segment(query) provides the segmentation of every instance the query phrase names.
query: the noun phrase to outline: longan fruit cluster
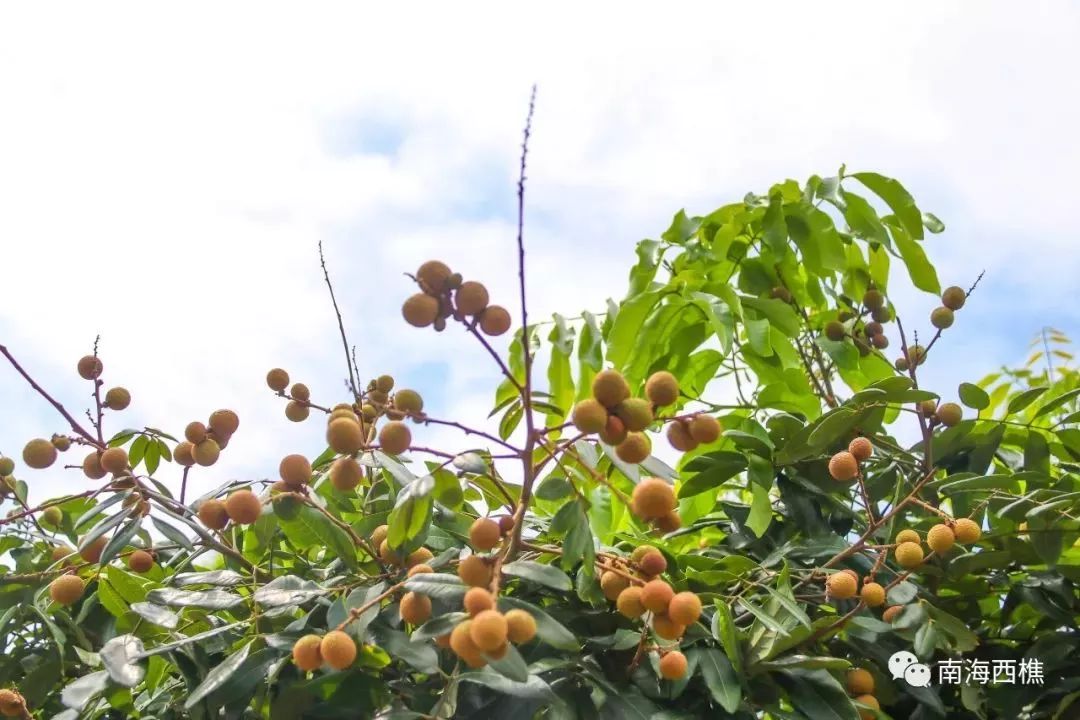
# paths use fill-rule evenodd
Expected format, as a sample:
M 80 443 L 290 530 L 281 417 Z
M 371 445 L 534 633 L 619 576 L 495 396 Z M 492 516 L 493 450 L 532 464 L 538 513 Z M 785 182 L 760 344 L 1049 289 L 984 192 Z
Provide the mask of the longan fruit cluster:
M 853 668 L 846 673 L 845 680 L 845 687 L 848 693 L 856 702 L 879 711 L 880 706 L 877 700 L 873 695 L 875 688 L 875 681 L 873 675 L 868 671 L 862 668 Z M 875 717 L 874 713 L 860 710 L 860 719 L 871 719 Z
M 433 326 L 436 331 L 444 331 L 448 317 L 464 322 L 468 317 L 487 336 L 499 336 L 508 331 L 512 323 L 509 312 L 502 306 L 490 304 L 488 290 L 483 284 L 475 281 L 464 281 L 459 273 L 455 273 L 445 264 L 435 259 L 422 264 L 416 273 L 415 279 L 421 291 L 409 297 L 402 306 L 402 314 L 407 323 L 415 327 Z
M 696 449 L 700 444 L 708 444 L 718 440 L 721 430 L 720 422 L 711 415 L 700 413 L 686 418 L 677 418 L 668 425 L 667 436 L 670 445 L 677 451 L 686 452 Z
M 654 528 L 664 533 L 672 532 L 681 526 L 681 519 L 676 511 L 677 501 L 673 487 L 662 479 L 653 477 L 642 478 L 634 488 L 631 497 L 631 511 L 638 518 L 653 525 Z
M 537 629 L 535 618 L 527 611 L 519 609 L 511 609 L 504 614 L 495 608 L 493 597 L 482 598 L 481 594 L 488 591 L 473 587 L 470 602 L 464 605 L 467 610 L 470 606 L 478 610 L 469 619 L 456 626 L 450 634 L 447 642 L 451 650 L 473 670 L 485 666 L 489 659 L 498 660 L 505 656 L 510 643 L 517 645 L 525 644 L 535 637 Z
M 16 489 L 17 480 L 13 475 L 15 468 L 15 463 L 11 458 L 0 455 L 0 498 L 3 498 Z
M 955 318 L 955 312 L 961 309 L 966 302 L 967 294 L 961 287 L 952 286 L 945 289 L 941 296 L 942 305 L 936 308 L 931 312 L 930 319 L 932 325 L 939 330 L 947 329 L 953 325 Z
M 302 672 L 314 671 L 325 664 L 338 671 L 343 670 L 352 665 L 358 654 L 356 643 L 350 635 L 340 630 L 332 630 L 322 637 L 313 634 L 302 637 L 294 644 L 292 652 L 293 661 Z
M 858 594 L 860 600 L 868 607 L 878 607 L 884 604 L 886 599 L 886 591 L 884 587 L 873 580 L 873 576 L 867 576 L 863 581 L 861 591 L 858 587 L 860 578 L 853 569 L 845 569 L 829 575 L 826 580 L 826 589 L 829 599 L 844 600 L 853 598 Z
M 892 320 L 893 315 L 882 292 L 872 287 L 863 294 L 861 306 L 856 313 L 846 309 L 839 311 L 835 319 L 829 321 L 824 325 L 823 333 L 826 338 L 834 342 L 841 342 L 850 337 L 861 356 L 869 355 L 874 347 L 880 350 L 888 347 L 889 341 L 884 332 L 884 324 Z
M 229 441 L 239 427 L 239 418 L 233 410 L 221 409 L 213 412 L 206 423 L 199 421 L 191 421 L 184 429 L 185 440 L 178 443 L 173 452 L 174 459 L 182 466 L 189 467 L 196 465 L 207 467 L 216 463 L 222 450 L 227 447 Z M 84 463 L 84 473 L 86 470 L 86 463 Z
M 981 536 L 981 529 L 977 523 L 967 517 L 933 525 L 926 534 L 926 545 L 938 555 L 944 555 L 958 543 L 966 545 L 977 542 Z M 894 555 L 898 563 L 906 569 L 914 569 L 922 563 L 924 556 L 920 536 L 915 530 L 906 529 L 897 534 Z
M 5 688 L 0 690 L 0 715 L 7 717 L 28 717 L 25 699 L 18 691 L 14 689 Z
M 285 397 L 289 400 L 285 408 L 285 417 L 292 422 L 301 422 L 307 419 L 310 413 L 310 390 L 306 384 L 298 382 L 290 385 L 290 377 L 287 371 L 281 368 L 273 368 L 267 372 L 266 381 L 268 387 L 280 396 Z
M 258 496 L 250 489 L 244 488 L 230 493 L 224 500 L 212 498 L 202 502 L 197 510 L 197 514 L 201 522 L 207 527 L 213 530 L 223 530 L 230 520 L 239 525 L 247 525 L 256 522 L 262 513 L 262 503 Z
M 864 437 L 856 437 L 850 442 L 847 450 L 835 453 L 830 459 L 828 465 L 829 474 L 835 481 L 846 482 L 855 479 L 860 473 L 859 464 L 866 461 L 872 456 L 873 446 L 870 440 Z
M 396 551 L 389 545 L 388 538 L 389 529 L 388 525 L 379 525 L 372 533 L 369 539 L 378 556 L 379 560 L 385 565 L 403 567 L 411 571 L 410 576 L 416 572 L 432 572 L 431 568 L 425 564 L 434 558 L 432 551 L 425 547 L 421 547 L 406 556 Z M 417 570 L 418 565 L 422 568 Z
M 931 426 L 939 424 L 946 427 L 953 427 L 959 424 L 963 419 L 963 409 L 957 403 L 947 402 L 938 404 L 933 400 L 926 400 L 918 404 L 916 409 L 921 415 L 929 420 Z

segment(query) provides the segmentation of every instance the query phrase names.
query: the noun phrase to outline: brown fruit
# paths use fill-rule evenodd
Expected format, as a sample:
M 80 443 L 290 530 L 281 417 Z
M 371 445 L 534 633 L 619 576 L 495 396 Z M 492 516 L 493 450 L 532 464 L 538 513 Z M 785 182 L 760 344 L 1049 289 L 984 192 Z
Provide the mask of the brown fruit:
M 500 648 L 506 643 L 508 636 L 508 623 L 505 617 L 496 610 L 483 610 L 472 619 L 469 634 L 473 642 L 481 651 L 486 652 L 494 651 Z
M 667 608 L 667 615 L 675 622 L 681 625 L 688 626 L 698 621 L 702 611 L 702 605 L 700 599 L 695 593 L 684 591 L 674 595 Z
M 917 409 L 924 417 L 930 417 L 934 415 L 937 409 L 937 403 L 933 400 L 925 400 L 917 403 Z
M 103 407 L 117 411 L 125 410 L 130 404 L 131 398 L 129 391 L 122 387 L 115 387 L 110 389 L 106 392 Z
M 384 539 L 377 547 L 379 557 L 382 562 L 387 565 L 403 565 L 405 558 L 391 548 L 387 539 Z
M 828 469 L 832 478 L 838 481 L 848 481 L 854 479 L 858 474 L 858 463 L 853 454 L 847 451 L 841 451 L 832 456 L 828 464 Z
M 828 576 L 826 583 L 827 592 L 831 598 L 841 600 L 851 598 L 856 594 L 857 588 L 857 581 L 849 574 L 845 572 L 838 572 Z
M 388 525 L 383 524 L 377 527 L 373 530 L 370 539 L 373 546 L 377 548 L 381 545 L 383 541 L 387 539 L 388 533 Z
M 660 675 L 665 679 L 670 680 L 674 680 L 682 678 L 686 673 L 688 664 L 685 656 L 680 651 L 671 651 L 662 656 L 659 662 Z
M 950 402 L 946 402 L 937 407 L 936 411 L 936 415 L 941 424 L 947 427 L 952 427 L 960 423 L 963 418 L 963 410 L 958 404 Z
M 641 600 L 642 588 L 637 586 L 631 586 L 623 590 L 618 597 L 616 601 L 616 605 L 618 612 L 630 619 L 635 619 L 641 616 L 645 612 L 645 608 Z
M 417 625 L 423 624 L 431 617 L 432 609 L 432 604 L 429 596 L 413 592 L 408 592 L 403 596 L 399 606 L 399 613 L 402 620 L 410 624 Z
M 627 438 L 627 432 L 623 423 L 619 418 L 613 415 L 609 415 L 603 429 L 598 432 L 601 440 L 609 445 L 619 445 Z
M 382 451 L 390 455 L 397 455 L 403 453 L 410 447 L 412 441 L 410 429 L 403 422 L 397 421 L 391 421 L 384 425 L 381 429 L 378 436 L 379 444 Z
M 404 413 L 412 415 L 418 415 L 422 412 L 423 404 L 423 400 L 420 394 L 413 390 L 404 388 L 396 391 L 393 401 L 394 407 Z
M 665 640 L 676 640 L 682 637 L 685 632 L 685 626 L 677 622 L 667 615 L 661 614 L 655 614 L 652 620 L 652 626 L 656 635 Z
M 193 454 L 194 448 L 193 444 L 185 440 L 178 443 L 173 450 L 173 458 L 178 464 L 184 467 L 191 467 L 196 463 Z M 85 471 L 85 463 L 84 465 L 84 473 Z
M 479 324 L 480 329 L 485 335 L 492 336 L 499 336 L 508 331 L 512 323 L 510 314 L 504 307 L 496 305 L 489 305 L 483 312 L 480 317 Z
M 107 472 L 115 474 L 123 473 L 128 468 L 128 459 L 126 451 L 120 447 L 113 447 L 105 450 L 102 454 L 100 460 L 101 467 Z
M 639 432 L 627 433 L 627 438 L 615 447 L 616 454 L 619 459 L 629 464 L 638 464 L 645 461 L 651 455 L 651 442 L 647 435 Z
M 308 482 L 312 473 L 312 468 L 310 463 L 304 456 L 297 454 L 291 454 L 284 457 L 279 464 L 279 475 L 284 482 L 294 487 L 298 487 Z
M 58 451 L 48 439 L 37 438 L 29 441 L 24 447 L 22 455 L 25 464 L 29 467 L 35 469 L 45 469 L 52 465 L 56 460 L 58 456 Z
M 292 658 L 297 667 L 303 672 L 310 672 L 318 669 L 322 666 L 323 661 L 320 649 L 322 639 L 317 635 L 312 634 L 299 638 L 294 645 L 292 651 Z
M 854 698 L 855 702 L 866 706 L 875 710 L 880 710 L 880 704 L 874 696 L 869 694 L 864 694 Z M 874 712 L 867 710 L 859 709 L 859 714 L 860 720 L 874 720 L 877 716 Z
M 67 574 L 56 578 L 52 582 L 49 587 L 50 598 L 58 604 L 66 606 L 72 605 L 82 597 L 85 591 L 85 582 L 79 576 L 71 574 Z
M 864 331 L 866 336 L 869 338 L 882 334 L 884 329 L 881 323 L 876 321 L 865 323 Z
M 665 534 L 673 532 L 681 528 L 681 518 L 677 512 L 673 511 L 661 517 L 654 520 L 653 525 L 658 531 Z
M 625 428 L 631 432 L 640 432 L 646 430 L 651 424 L 653 420 L 653 414 L 649 402 L 641 398 L 628 398 L 616 406 L 613 412 L 622 420 Z
M 204 467 L 211 466 L 219 459 L 221 448 L 217 441 L 211 439 L 207 439 L 193 447 L 192 456 L 197 464 Z
M 643 574 L 650 577 L 662 574 L 667 569 L 667 562 L 662 553 L 654 549 L 645 553 L 638 562 L 638 564 Z
M 467 620 L 454 627 L 451 632 L 449 641 L 450 649 L 473 669 L 483 667 L 486 663 L 479 648 L 472 639 L 471 630 L 472 620 Z
M 898 357 L 894 362 L 894 366 L 898 371 L 903 372 L 907 372 L 910 366 L 906 357 Z
M 872 311 L 882 308 L 885 304 L 885 297 L 881 292 L 875 289 L 868 289 L 863 296 L 863 305 L 868 309 Z
M 633 489 L 631 501 L 631 507 L 634 514 L 644 520 L 650 520 L 662 517 L 675 509 L 676 505 L 675 493 L 671 485 L 659 478 L 649 477 L 641 480 Z
M 456 309 L 460 314 L 470 316 L 479 314 L 485 310 L 489 301 L 489 295 L 485 286 L 481 283 L 474 281 L 465 281 L 455 292 L 454 297 Z
M 153 566 L 154 560 L 152 555 L 144 550 L 136 550 L 129 555 L 127 559 L 128 566 L 133 572 L 140 573 L 148 572 Z
M 646 583 L 642 588 L 641 601 L 643 606 L 648 610 L 654 613 L 665 613 L 669 604 L 674 595 L 674 591 L 669 584 L 662 580 L 655 579 Z
M 259 498 L 250 490 L 242 489 L 229 495 L 225 502 L 225 506 L 228 516 L 233 522 L 243 525 L 254 523 L 260 517 L 262 508 Z
M 908 347 L 907 356 L 907 361 L 910 366 L 916 366 L 920 365 L 925 361 L 926 355 L 926 349 L 920 345 L 913 345 Z
M 904 529 L 898 533 L 895 539 L 895 543 L 897 544 L 905 542 L 912 542 L 916 544 L 921 544 L 921 537 L 917 531 L 910 529 Z
M 920 545 L 912 542 L 902 542 L 894 549 L 894 554 L 897 561 L 902 567 L 909 570 L 918 567 L 923 561 L 924 553 Z
M 501 532 L 505 535 L 510 533 L 515 528 L 515 521 L 513 515 L 503 515 L 498 518 L 498 522 Z
M 885 622 L 891 623 L 901 614 L 905 606 L 899 605 L 889 606 L 883 613 L 882 618 Z
M 446 634 L 439 636 L 435 638 L 435 643 L 437 647 L 444 649 L 450 649 L 450 640 L 451 634 L 446 632 Z
M 409 568 L 406 574 L 407 577 L 413 577 L 414 575 L 426 573 L 433 573 L 434 569 L 430 566 L 424 563 L 420 563 Z
M 855 668 L 847 672 L 845 679 L 845 685 L 849 695 L 855 696 L 873 693 L 875 687 L 875 683 L 873 675 L 865 669 L 859 668 Z
M 221 530 L 227 525 L 229 517 L 225 503 L 217 499 L 208 499 L 201 504 L 198 510 L 198 516 L 201 522 L 207 527 L 214 530 Z
M 276 392 L 283 392 L 289 384 L 290 380 L 288 373 L 283 369 L 279 368 L 275 368 L 268 371 L 266 378 L 267 385 Z
M 935 328 L 942 329 L 946 329 L 952 326 L 955 319 L 953 310 L 946 307 L 938 307 L 931 312 L 930 319 L 931 323 Z
M 237 414 L 231 410 L 225 409 L 221 409 L 212 413 L 207 424 L 217 439 L 226 439 L 232 436 L 238 428 L 239 423 L 239 419 Z
M 955 311 L 960 309 L 965 305 L 967 294 L 961 287 L 952 286 L 945 289 L 941 296 L 942 304 L 948 309 Z
M 295 383 L 290 390 L 290 396 L 297 400 L 305 402 L 310 401 L 310 390 L 304 383 Z
M 495 600 L 491 593 L 484 587 L 471 587 L 465 594 L 463 601 L 463 606 L 465 610 L 469 615 L 474 617 L 479 613 L 486 610 L 493 610 L 496 606 Z
M 612 369 L 606 369 L 599 372 L 594 378 L 592 384 L 592 395 L 604 408 L 612 409 L 625 400 L 630 397 L 630 388 L 622 374 Z
M 87 355 L 80 359 L 77 366 L 78 374 L 84 379 L 89 380 L 93 380 L 97 378 L 101 375 L 103 368 L 101 360 L 95 356 L 91 355 Z
M 854 458 L 858 462 L 863 462 L 869 459 L 873 452 L 873 446 L 869 439 L 864 437 L 855 437 L 849 444 L 848 451 Z
M 770 298 L 780 300 L 783 302 L 788 303 L 792 302 L 793 297 L 789 289 L 783 286 L 775 286 L 770 291 Z
M 330 421 L 327 427 L 326 438 L 328 444 L 336 453 L 347 454 L 355 453 L 363 448 L 365 437 L 360 423 L 346 418 L 338 418 Z
M 697 442 L 701 444 L 706 444 L 714 442 L 718 439 L 721 431 L 721 427 L 719 422 L 715 417 L 705 414 L 697 414 L 689 421 L 689 431 L 692 438 Z
M 409 554 L 405 560 L 405 567 L 410 568 L 419 565 L 424 564 L 433 559 L 434 556 L 431 550 L 425 547 L 420 547 Z
M 285 409 L 285 415 L 287 419 L 293 422 L 301 422 L 309 418 L 310 410 L 308 406 L 298 401 L 292 400 L 287 403 Z
M 469 531 L 470 543 L 476 550 L 483 551 L 487 551 L 492 549 L 499 543 L 501 536 L 501 531 L 498 523 L 488 518 L 478 518 L 471 526 Z
M 422 293 L 418 293 L 409 297 L 402 306 L 402 315 L 406 322 L 415 327 L 423 328 L 431 325 L 436 321 L 439 311 L 439 301 L 432 296 Z
M 5 688 L 0 690 L 0 714 L 9 717 L 26 717 L 26 711 L 25 700 L 17 691 Z
M 451 269 L 443 262 L 436 260 L 430 260 L 423 263 L 417 271 L 416 278 L 425 291 L 437 295 L 443 293 L 447 288 L 447 281 L 451 277 L 452 273 Z
M 977 542 L 981 536 L 981 529 L 977 523 L 970 519 L 966 518 L 955 519 L 953 529 L 956 541 L 962 544 L 971 544 Z
M 629 580 L 617 573 L 609 570 L 604 572 L 601 576 L 600 583 L 602 591 L 606 598 L 615 602 L 620 595 L 629 585 Z
M 191 421 L 185 428 L 184 434 L 187 441 L 192 445 L 196 445 L 207 438 L 207 429 L 206 425 L 198 421 Z
M 868 607 L 877 607 L 884 604 L 886 597 L 886 592 L 883 586 L 875 582 L 864 583 L 859 596 Z
M 10 476 L 14 472 L 15 464 L 13 460 L 9 457 L 0 456 L 0 476 Z
M 645 394 L 649 401 L 658 407 L 662 407 L 674 404 L 678 400 L 679 390 L 678 382 L 674 375 L 666 371 L 657 371 L 648 378 L 645 385 Z
M 690 435 L 688 423 L 680 420 L 671 422 L 668 426 L 666 435 L 669 442 L 674 449 L 681 452 L 688 452 L 693 450 L 698 446 L 698 442 Z
M 846 330 L 844 324 L 838 321 L 831 321 L 826 324 L 824 332 L 826 337 L 830 340 L 836 342 L 843 341 L 846 336 Z
M 888 348 L 890 343 L 889 342 L 888 337 L 883 334 L 878 334 L 871 337 L 871 342 L 874 347 L 882 350 Z
M 50 439 L 50 441 L 57 450 L 61 452 L 66 452 L 71 447 L 71 439 L 67 436 L 55 434 Z
M 103 551 L 107 542 L 107 538 L 103 536 L 97 538 L 92 542 L 79 548 L 79 554 L 83 561 L 87 563 L 97 563 L 100 559 Z
M 481 557 L 475 555 L 471 555 L 461 560 L 458 566 L 458 576 L 465 584 L 475 587 L 486 587 L 490 585 L 492 580 L 492 570 L 488 563 Z
M 575 427 L 582 433 L 597 433 L 604 429 L 607 423 L 608 415 L 606 408 L 593 398 L 587 398 L 576 403 L 573 409 L 571 419 Z
M 336 670 L 342 670 L 348 667 L 354 662 L 357 655 L 357 647 L 352 637 L 342 631 L 334 630 L 326 634 L 321 640 L 319 649 L 322 657 L 329 666 Z
M 872 319 L 877 322 L 882 323 L 886 323 L 892 320 L 893 316 L 892 310 L 888 306 L 884 306 L 876 310 L 872 311 Z
M 926 537 L 927 544 L 933 551 L 939 555 L 943 555 L 949 551 L 955 543 L 956 539 L 954 532 L 948 525 L 942 524 L 937 524 L 930 528 Z
M 342 457 L 335 461 L 331 466 L 329 473 L 331 482 L 336 489 L 342 492 L 347 492 L 357 487 L 360 483 L 363 477 L 363 470 L 357 461 L 350 457 Z

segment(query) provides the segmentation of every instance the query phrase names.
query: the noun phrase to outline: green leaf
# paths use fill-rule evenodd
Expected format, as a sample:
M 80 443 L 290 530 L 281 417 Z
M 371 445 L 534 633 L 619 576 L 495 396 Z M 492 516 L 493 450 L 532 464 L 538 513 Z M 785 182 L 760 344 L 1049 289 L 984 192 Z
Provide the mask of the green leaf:
M 412 641 L 417 641 L 433 639 L 450 633 L 454 627 L 469 618 L 468 613 L 458 612 L 452 612 L 432 619 L 415 630 L 411 635 Z
M 891 248 L 891 244 L 887 233 L 877 213 L 865 198 L 846 191 L 840 190 L 847 206 L 844 212 L 844 217 L 852 231 L 857 235 L 869 241 L 876 242 L 887 247 Z
M 573 583 L 567 574 L 553 566 L 531 561 L 519 560 L 502 565 L 502 572 L 507 575 L 519 577 L 564 592 L 570 591 L 573 587 Z
M 157 588 L 147 593 L 147 602 L 162 605 L 184 607 L 195 607 L 207 609 L 225 609 L 233 607 L 242 603 L 244 599 L 237 595 L 218 590 L 200 591 L 188 591 L 171 588 Z
M 239 668 L 247 657 L 252 643 L 248 643 L 208 673 L 200 685 L 192 691 L 185 701 L 185 708 L 189 710 L 200 702 L 211 693 L 223 685 Z
M 120 553 L 128 544 L 141 527 L 142 516 L 138 514 L 132 518 L 122 527 L 117 532 L 108 542 L 103 549 L 98 563 L 103 565 L 108 563 Z
M 1061 394 L 1049 400 L 1038 409 L 1034 414 L 1033 419 L 1047 414 L 1055 410 L 1080 395 L 1080 388 L 1076 388 L 1067 392 Z
M 945 229 L 945 224 L 932 213 L 924 212 L 922 216 L 923 225 L 932 233 L 937 234 L 943 232 Z
M 640 333 L 646 319 L 659 302 L 662 296 L 659 292 L 651 291 L 631 298 L 622 304 L 614 323 L 607 336 L 607 358 L 617 369 L 621 369 L 640 339 Z
M 728 451 L 719 451 L 696 457 L 685 466 L 684 471 L 696 473 L 679 487 L 678 494 L 679 499 L 690 497 L 718 487 L 747 468 L 747 460 L 742 454 Z
M 1047 391 L 1048 387 L 1036 387 L 1024 391 L 1019 394 L 1010 400 L 1005 415 L 1007 416 L 1020 411 L 1027 407 Z
M 965 382 L 959 385 L 958 390 L 959 398 L 964 405 L 975 410 L 983 410 L 990 406 L 990 397 L 984 390 L 976 385 Z
M 721 644 L 728 658 L 738 673 L 742 673 L 742 657 L 738 639 L 739 633 L 730 608 L 726 601 L 718 599 L 715 602 L 716 612 L 714 616 L 712 629 L 713 635 Z
M 417 573 L 405 581 L 405 586 L 407 590 L 439 598 L 457 598 L 463 596 L 469 588 L 457 576 L 444 573 Z
M 434 477 L 425 476 L 410 483 L 401 490 L 397 497 L 394 508 L 389 515 L 387 541 L 390 547 L 400 552 L 407 552 L 419 546 L 425 538 L 432 519 L 433 505 L 432 492 L 435 486 Z
M 752 487 L 752 502 L 749 516 L 746 521 L 746 526 L 759 538 L 763 537 L 766 531 L 772 522 L 773 515 L 769 488 L 755 483 Z
M 779 622 L 768 614 L 765 610 L 753 603 L 739 596 L 737 603 L 742 609 L 750 613 L 764 626 L 781 636 L 786 636 L 789 634 L 786 628 Z
M 734 713 L 742 701 L 742 692 L 739 680 L 730 661 L 718 648 L 696 648 L 691 651 L 697 658 L 697 666 L 714 700 L 729 713 Z
M 512 644 L 507 644 L 505 653 L 502 658 L 495 659 L 485 654 L 484 656 L 491 668 L 513 681 L 526 684 L 530 676 L 528 667 L 518 651 Z
M 923 237 L 922 216 L 915 203 L 914 199 L 901 183 L 895 180 L 873 172 L 861 172 L 850 175 L 861 182 L 885 202 L 897 217 L 910 237 L 920 241 Z
M 774 676 L 787 693 L 792 704 L 803 716 L 817 720 L 859 720 L 859 714 L 842 686 L 827 670 L 821 669 L 810 670 L 802 669 L 793 669 L 778 673 Z
M 801 329 L 801 321 L 789 304 L 777 299 L 765 299 L 749 296 L 742 296 L 741 301 L 744 308 L 749 308 L 759 313 L 786 336 L 791 337 L 797 336 Z
M 771 325 L 767 319 L 762 318 L 757 320 L 747 320 L 745 324 L 748 339 L 751 349 L 759 355 L 763 357 L 769 357 L 773 355 L 773 350 L 771 340 Z
M 894 224 L 889 223 L 893 239 L 908 271 L 910 277 L 914 286 L 929 293 L 940 294 L 941 286 L 935 268 L 929 261 L 921 244 L 911 238 L 906 230 Z
M 499 609 L 505 613 L 508 609 L 521 609 L 530 613 L 537 622 L 537 637 L 543 642 L 556 649 L 572 652 L 580 651 L 581 644 L 575 635 L 550 615 L 534 605 L 514 597 L 502 596 L 498 600 Z

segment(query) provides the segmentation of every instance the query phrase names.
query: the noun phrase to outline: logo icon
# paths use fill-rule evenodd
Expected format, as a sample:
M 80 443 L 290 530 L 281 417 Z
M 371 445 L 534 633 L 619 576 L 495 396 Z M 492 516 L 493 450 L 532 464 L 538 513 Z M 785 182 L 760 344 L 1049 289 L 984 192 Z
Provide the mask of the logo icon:
M 931 683 L 932 672 L 928 666 L 918 662 L 918 658 L 912 653 L 908 651 L 898 651 L 891 656 L 888 662 L 889 669 L 892 674 L 893 679 L 903 679 L 910 685 L 914 687 L 928 687 Z

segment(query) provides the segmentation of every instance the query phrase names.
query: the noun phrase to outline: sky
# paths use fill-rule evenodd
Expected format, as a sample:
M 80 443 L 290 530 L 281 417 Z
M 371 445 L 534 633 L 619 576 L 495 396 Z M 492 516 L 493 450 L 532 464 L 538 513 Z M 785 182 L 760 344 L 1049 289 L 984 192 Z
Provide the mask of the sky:
M 315 248 L 322 240 L 349 333 L 366 378 L 386 372 L 423 393 L 430 414 L 483 424 L 499 377 L 481 349 L 461 332 L 434 333 L 405 326 L 398 308 L 413 287 L 404 275 L 432 256 L 488 286 L 496 303 L 516 303 L 515 188 L 520 136 L 531 84 L 539 84 L 525 218 L 531 316 L 572 315 L 623 295 L 636 241 L 660 235 L 678 209 L 699 215 L 784 179 L 833 174 L 841 164 L 897 177 L 948 229 L 925 244 L 944 284 L 969 285 L 982 269 L 987 276 L 942 343 L 954 361 L 927 365 L 923 382 L 952 398 L 957 384 L 1027 358 L 1029 342 L 1043 325 L 1078 335 L 1080 254 L 1074 212 L 1080 119 L 1080 9 L 1068 2 L 728 3 L 651 5 L 547 3 L 528 14 L 512 3 L 373 7 L 357 4 L 193 3 L 178 9 L 137 3 L 1 6 L 0 32 L 0 339 L 36 379 L 80 417 L 90 400 L 74 366 L 100 333 L 106 385 L 123 385 L 133 393 L 131 409 L 107 418 L 109 430 L 149 425 L 175 432 L 222 406 L 238 411 L 241 428 L 216 466 L 191 474 L 194 492 L 232 480 L 273 477 L 282 454 L 317 455 L 324 446 L 321 423 L 291 424 L 264 383 L 266 370 L 279 365 L 312 388 L 314 401 L 330 405 L 345 399 L 343 354 Z M 0 367 L 0 452 L 18 457 L 25 440 L 65 429 L 51 408 L 6 365 Z M 20 470 L 36 500 L 88 487 L 81 474 Z M 450 429 L 415 428 L 416 442 L 458 451 L 474 444 Z M 907 317 L 926 317 L 935 299 L 899 284 L 892 297 Z M 175 485 L 180 475 L 168 467 L 158 474 Z

